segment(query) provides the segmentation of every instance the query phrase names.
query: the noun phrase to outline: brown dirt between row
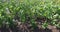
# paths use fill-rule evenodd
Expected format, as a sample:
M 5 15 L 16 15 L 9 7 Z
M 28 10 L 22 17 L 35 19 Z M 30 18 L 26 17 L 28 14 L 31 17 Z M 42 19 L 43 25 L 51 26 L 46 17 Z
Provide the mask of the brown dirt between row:
M 32 27 L 29 22 L 27 22 L 24 24 L 20 23 L 22 22 L 17 22 L 18 25 L 15 27 L 12 26 L 7 28 L 5 24 L 5 26 L 0 28 L 0 32 L 60 32 L 60 29 L 57 29 L 55 26 L 49 25 L 48 26 L 46 29 L 41 28 L 41 25 L 39 24 L 43 23 L 41 22 L 46 20 L 39 20 L 37 21 L 36 22 L 37 26 L 34 30 Z
M 0 28 L 0 32 L 60 32 L 60 29 L 54 28 L 54 26 L 50 26 L 49 24 L 49 27 L 45 29 L 41 29 L 40 27 L 40 30 L 37 26 L 33 31 L 31 27 L 27 29 L 24 25 L 24 29 L 23 27 L 17 27 L 10 29 L 12 28 L 7 28 L 3 27 L 5 28 Z

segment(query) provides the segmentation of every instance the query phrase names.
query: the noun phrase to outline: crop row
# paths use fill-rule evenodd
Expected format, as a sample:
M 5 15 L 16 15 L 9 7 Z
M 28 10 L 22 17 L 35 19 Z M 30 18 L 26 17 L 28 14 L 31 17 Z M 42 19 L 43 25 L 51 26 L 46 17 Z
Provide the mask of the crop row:
M 45 20 L 42 24 L 42 27 L 45 28 L 50 24 L 60 28 L 60 8 L 59 4 L 56 4 L 59 2 L 54 2 L 53 0 L 49 1 L 45 0 L 47 1 L 43 0 L 9 0 L 3 1 L 1 0 L 0 3 L 0 25 L 2 26 L 4 24 L 8 24 L 10 26 L 15 24 L 13 23 L 17 22 L 13 20 L 18 20 L 23 23 L 27 22 L 25 21 L 30 21 L 30 23 L 31 23 L 33 27 L 37 26 L 35 22 L 37 18 L 42 18 L 40 19 L 44 18 L 46 19 Z M 44 20 L 44 19 L 43 19 L 43 20 Z

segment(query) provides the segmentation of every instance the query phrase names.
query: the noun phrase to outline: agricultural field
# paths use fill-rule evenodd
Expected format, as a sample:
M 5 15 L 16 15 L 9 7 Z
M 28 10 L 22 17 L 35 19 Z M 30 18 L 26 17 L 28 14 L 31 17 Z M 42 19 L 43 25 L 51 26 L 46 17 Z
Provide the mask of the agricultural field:
M 0 32 L 60 32 L 60 0 L 0 0 Z

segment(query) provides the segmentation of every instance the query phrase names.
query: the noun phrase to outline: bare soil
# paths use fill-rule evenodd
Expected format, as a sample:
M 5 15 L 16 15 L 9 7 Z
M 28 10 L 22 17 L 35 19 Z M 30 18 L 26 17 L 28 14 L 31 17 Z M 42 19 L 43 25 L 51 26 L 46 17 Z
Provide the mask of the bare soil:
M 0 28 L 0 32 L 60 32 L 60 29 L 55 27 L 56 26 L 48 25 L 49 26 L 45 29 L 44 30 L 41 26 L 41 24 L 44 20 L 45 22 L 45 19 L 37 19 L 36 22 L 37 26 L 34 30 L 33 28 L 29 22 L 28 20 L 26 23 L 22 24 L 21 22 L 17 21 L 17 25 L 16 26 L 12 25 L 12 26 L 5 25 Z

